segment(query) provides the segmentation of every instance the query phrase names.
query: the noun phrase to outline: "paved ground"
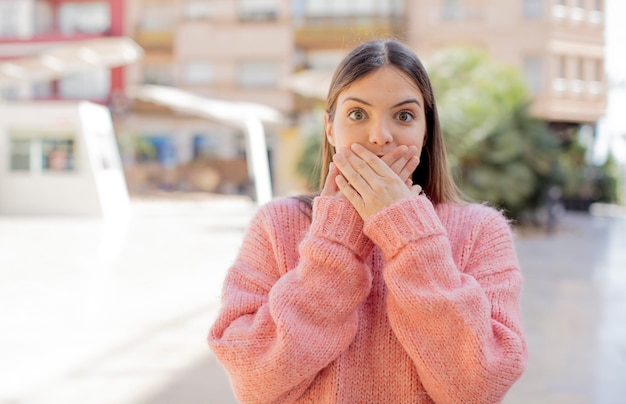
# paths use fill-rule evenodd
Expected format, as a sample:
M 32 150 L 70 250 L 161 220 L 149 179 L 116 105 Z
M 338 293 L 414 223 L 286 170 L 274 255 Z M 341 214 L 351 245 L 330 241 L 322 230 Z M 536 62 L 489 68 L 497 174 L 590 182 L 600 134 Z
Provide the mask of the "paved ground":
M 127 223 L 104 223 L 94 219 L 0 217 L 0 404 L 41 404 L 155 403 L 159 404 L 234 403 L 225 375 L 208 350 L 204 337 L 215 315 L 222 278 L 234 255 L 254 207 L 245 199 L 219 198 L 208 201 L 133 201 L 133 218 Z M 514 388 L 504 403 L 581 403 L 618 404 L 626 401 L 626 219 L 569 214 L 554 235 L 539 233 L 521 236 L 517 243 L 526 279 L 523 305 L 531 357 L 528 371 Z

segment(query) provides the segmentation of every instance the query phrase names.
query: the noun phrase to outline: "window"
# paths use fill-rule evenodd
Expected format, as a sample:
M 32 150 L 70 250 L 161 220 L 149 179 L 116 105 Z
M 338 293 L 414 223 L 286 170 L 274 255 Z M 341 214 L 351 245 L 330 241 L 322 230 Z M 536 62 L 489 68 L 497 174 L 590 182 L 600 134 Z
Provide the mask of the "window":
M 333 71 L 339 64 L 345 55 L 345 51 L 323 50 L 318 51 L 311 51 L 306 55 L 307 59 L 307 64 L 310 68 L 314 69 L 325 70 Z
M 589 20 L 592 24 L 598 24 L 602 23 L 603 19 L 603 9 L 604 5 L 602 0 L 595 0 L 592 4 L 592 9 L 588 12 Z
M 555 71 L 556 75 L 552 82 L 552 87 L 554 91 L 560 93 L 564 92 L 567 88 L 567 58 L 563 55 L 561 55 L 556 58 L 556 67 Z
M 148 64 L 144 65 L 144 71 L 143 84 L 169 85 L 174 85 L 175 83 L 173 70 L 173 66 L 171 64 L 163 63 L 156 63 L 154 64 Z
M 602 12 L 604 8 L 603 0 L 594 0 L 592 3 L 592 9 L 596 11 Z
M 14 131 L 10 131 L 10 170 L 17 172 L 23 171 L 28 172 L 55 171 L 75 171 L 74 163 L 75 143 L 73 139 L 69 138 L 71 134 L 38 132 Z
M 166 167 L 174 167 L 177 163 L 177 152 L 173 137 L 165 134 L 163 135 L 142 135 L 138 140 L 138 146 L 136 151 L 137 155 L 137 161 L 144 162 L 156 161 Z
M 276 20 L 278 17 L 278 0 L 239 0 L 239 18 L 243 21 L 261 21 Z
M 216 156 L 219 156 L 219 149 L 221 141 L 221 137 L 217 134 L 197 134 L 193 136 L 193 159 L 199 159 Z
M 556 0 L 552 8 L 552 14 L 554 18 L 559 19 L 565 19 L 567 15 L 567 9 L 566 0 Z
M 31 149 L 31 139 L 10 139 L 10 171 L 30 171 Z
M 523 0 L 523 7 L 524 17 L 528 19 L 541 19 L 543 16 L 543 0 Z
M 26 31 L 28 19 L 27 8 L 28 4 L 20 0 L 7 0 L 3 1 L 0 1 L 0 38 L 12 38 L 28 36 Z
M 603 89 L 603 79 L 604 77 L 603 64 L 602 60 L 593 60 L 593 69 L 592 80 L 588 84 L 588 91 L 593 95 L 598 95 L 602 93 Z
M 576 79 L 579 80 L 584 80 L 584 59 L 582 58 L 578 58 L 576 64 Z
M 74 148 L 74 140 L 44 139 L 41 146 L 42 156 L 42 169 L 50 171 L 72 171 L 74 168 L 74 160 L 73 156 Z
M 110 28 L 110 8 L 107 2 L 79 2 L 75 3 L 61 3 L 59 10 L 59 23 L 62 34 L 71 35 L 76 33 L 97 34 L 106 33 Z
M 593 72 L 593 80 L 598 82 L 602 82 L 603 80 L 604 73 L 603 64 L 602 60 L 595 60 L 593 66 L 594 71 Z
M 381 16 L 400 15 L 403 9 L 401 2 L 394 0 L 363 0 L 359 1 L 347 0 L 306 0 L 304 6 L 304 12 L 307 17 L 319 18 L 322 17 L 340 17 L 363 16 Z M 302 5 L 298 4 L 298 8 L 294 8 L 296 13 L 301 14 Z
M 173 4 L 159 3 L 153 3 L 144 7 L 141 14 L 140 27 L 141 31 L 148 32 L 158 32 L 169 31 L 175 26 L 176 20 L 176 9 Z
M 542 79 L 542 61 L 540 57 L 536 56 L 528 56 L 524 58 L 523 66 L 524 70 L 524 74 L 527 87 L 532 94 L 537 94 L 541 92 L 543 86 Z
M 244 62 L 239 66 L 238 82 L 243 87 L 273 87 L 277 85 L 279 77 L 279 70 L 276 63 L 268 62 Z
M 48 99 L 53 97 L 53 89 L 52 82 L 46 81 L 42 82 L 36 82 L 31 85 L 32 93 L 32 97 L 35 99 Z
M 558 76 L 560 78 L 566 79 L 567 75 L 567 60 L 565 56 L 563 55 L 559 55 L 557 61 L 558 59 L 558 65 L 557 63 L 558 69 L 557 68 Z
M 215 80 L 215 75 L 214 68 L 213 64 L 209 61 L 204 61 L 191 61 L 186 63 L 183 67 L 183 79 L 185 83 L 190 84 L 212 84 Z
M 584 79 L 585 77 L 584 70 L 585 60 L 582 58 L 577 58 L 575 61 L 575 78 L 570 82 L 572 92 L 576 93 L 580 93 L 584 91 L 585 83 Z
M 20 98 L 20 94 L 19 89 L 16 85 L 12 87 L 0 87 L 0 99 L 7 100 L 17 100 Z
M 462 18 L 462 13 L 463 11 L 459 0 L 444 0 L 444 4 L 442 14 L 442 19 L 447 20 L 454 20 Z
M 62 98 L 75 99 L 83 99 L 102 100 L 107 99 L 110 91 L 111 79 L 109 70 L 103 68 L 84 73 L 65 77 L 59 80 L 59 93 Z
M 34 15 L 35 27 L 35 34 L 41 34 L 50 33 L 54 31 L 55 19 L 53 6 L 50 2 L 37 1 L 35 4 L 35 11 Z
M 585 17 L 584 0 L 574 0 L 573 7 L 571 10 L 571 19 L 576 22 L 584 21 Z
M 184 14 L 187 19 L 196 20 L 203 19 L 207 19 L 213 16 L 213 8 L 214 4 L 210 1 L 206 0 L 187 0 L 184 4 Z

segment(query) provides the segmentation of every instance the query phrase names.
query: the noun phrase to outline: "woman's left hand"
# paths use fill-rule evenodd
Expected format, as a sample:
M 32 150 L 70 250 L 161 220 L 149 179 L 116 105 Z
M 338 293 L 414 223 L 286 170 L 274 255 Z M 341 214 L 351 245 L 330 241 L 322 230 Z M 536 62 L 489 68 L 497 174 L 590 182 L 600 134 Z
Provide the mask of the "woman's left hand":
M 401 179 L 399 175 L 380 158 L 359 144 L 352 144 L 350 150 L 344 147 L 340 148 L 334 157 L 334 161 L 341 174 L 335 178 L 338 188 L 351 203 L 363 219 L 366 220 L 384 208 L 401 199 L 421 192 L 421 186 L 414 184 L 410 184 Z

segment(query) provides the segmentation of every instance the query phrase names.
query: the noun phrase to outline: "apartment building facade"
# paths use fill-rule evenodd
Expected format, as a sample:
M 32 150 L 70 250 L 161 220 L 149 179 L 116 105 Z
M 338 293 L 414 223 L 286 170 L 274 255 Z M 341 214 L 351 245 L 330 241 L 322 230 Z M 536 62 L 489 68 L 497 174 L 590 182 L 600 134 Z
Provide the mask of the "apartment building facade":
M 279 80 L 293 72 L 293 35 L 291 27 L 290 0 L 217 0 L 213 1 L 191 0 L 137 0 L 129 3 L 130 34 L 145 51 L 144 59 L 131 70 L 132 80 L 139 85 L 174 86 L 184 91 L 209 98 L 227 101 L 244 101 L 266 105 L 288 115 L 293 111 L 293 93 L 279 86 Z M 241 130 L 212 120 L 169 110 L 161 105 L 135 100 L 133 111 L 119 124 L 119 133 L 136 143 L 130 148 L 136 152 L 127 158 L 130 183 L 139 186 L 149 181 L 149 186 L 190 190 L 215 190 L 227 192 L 245 192 L 250 182 L 245 160 L 245 139 Z M 266 128 L 271 155 L 278 135 L 283 128 Z M 151 149 L 151 153 L 136 153 L 138 142 Z
M 604 70 L 604 5 L 602 0 L 521 0 L 517 1 L 485 0 L 407 0 L 407 15 L 411 15 L 411 22 L 407 26 L 407 41 L 426 57 L 446 45 L 470 45 L 485 49 L 494 59 L 516 67 L 523 73 L 534 101 L 531 110 L 534 115 L 554 124 L 593 125 L 602 117 L 606 108 L 607 85 Z
M 554 125 L 555 130 L 583 124 L 593 125 L 605 113 L 607 84 L 604 73 L 604 6 L 602 0 L 362 0 L 144 0 L 6 0 L 0 3 L 0 59 L 32 54 L 60 42 L 109 35 L 130 35 L 145 51 L 142 61 L 126 68 L 104 69 L 84 76 L 22 86 L 4 94 L 4 98 L 85 98 L 111 104 L 112 94 L 131 94 L 130 87 L 146 84 L 173 86 L 193 93 L 220 100 L 258 102 L 283 112 L 288 127 L 268 128 L 270 152 L 273 170 L 277 193 L 288 192 L 295 178 L 292 173 L 302 139 L 297 128 L 319 117 L 311 112 L 320 107 L 331 72 L 348 49 L 364 40 L 377 37 L 393 37 L 405 40 L 424 60 L 443 47 L 454 45 L 473 45 L 487 50 L 493 58 L 521 69 L 534 99 L 531 112 Z M 245 162 L 245 140 L 241 130 L 143 101 L 124 98 L 115 122 L 131 187 L 153 186 L 157 187 L 240 192 L 250 181 Z M 323 79 L 313 82 L 313 91 L 303 95 L 284 80 L 307 72 Z M 189 168 L 200 160 L 210 161 L 211 169 L 194 180 Z
M 5 0 L 0 3 L 0 61 L 9 61 L 13 59 L 32 56 L 59 46 L 71 44 L 90 39 L 124 36 L 126 19 L 124 0 Z M 88 99 L 99 103 L 108 104 L 113 97 L 124 92 L 126 83 L 124 67 L 111 68 L 101 67 L 79 74 L 63 76 L 56 80 L 36 82 L 26 82 L 2 89 L 2 98 L 9 100 L 33 100 Z M 51 69 L 61 69 L 61 61 L 51 59 L 43 62 Z

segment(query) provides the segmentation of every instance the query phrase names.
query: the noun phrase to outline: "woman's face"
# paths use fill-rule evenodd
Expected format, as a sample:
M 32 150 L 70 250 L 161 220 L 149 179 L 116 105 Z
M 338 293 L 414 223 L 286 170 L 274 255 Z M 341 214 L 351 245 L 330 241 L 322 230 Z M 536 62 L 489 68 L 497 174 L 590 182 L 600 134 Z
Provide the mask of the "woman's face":
M 351 144 L 358 143 L 380 157 L 401 145 L 409 146 L 414 145 L 418 148 L 417 156 L 420 156 L 426 133 L 426 125 L 423 96 L 420 90 L 405 73 L 395 67 L 385 66 L 354 82 L 339 94 L 333 121 L 329 121 L 328 113 L 325 117 L 325 128 L 328 140 L 336 149 L 343 147 L 349 148 Z

